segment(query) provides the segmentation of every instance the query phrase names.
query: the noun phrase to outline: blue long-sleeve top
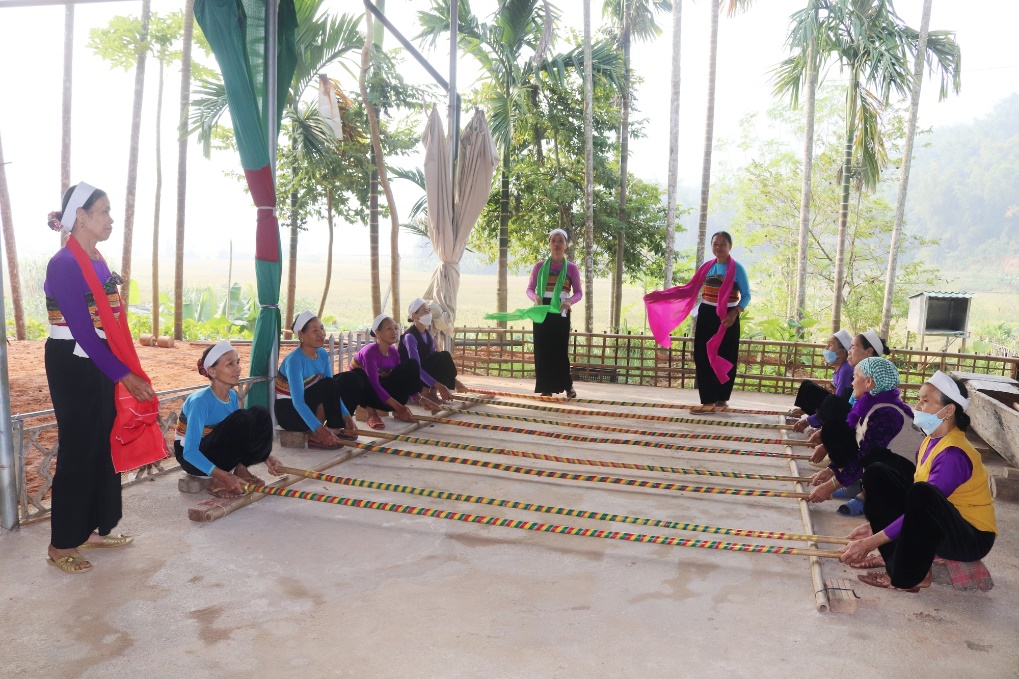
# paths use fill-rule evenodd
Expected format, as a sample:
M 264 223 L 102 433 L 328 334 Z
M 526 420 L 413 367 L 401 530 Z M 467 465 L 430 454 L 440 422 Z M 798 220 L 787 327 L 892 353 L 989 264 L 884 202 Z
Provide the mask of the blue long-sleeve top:
M 209 386 L 188 396 L 181 409 L 176 428 L 175 439 L 181 443 L 184 459 L 207 476 L 211 475 L 215 466 L 200 450 L 201 439 L 214 427 L 239 408 L 239 400 L 236 392 L 231 389 L 227 401 L 221 401 Z
M 735 261 L 736 267 L 734 286 L 739 290 L 740 298 L 738 302 L 728 302 L 728 308 L 739 306 L 745 311 L 749 306 L 751 299 L 751 294 L 748 277 L 745 269 L 741 263 Z M 716 262 L 708 271 L 707 276 L 719 276 L 724 279 L 727 268 L 727 264 L 721 264 Z M 709 301 L 704 303 L 711 304 Z
M 305 390 L 322 379 L 333 378 L 332 366 L 327 352 L 323 348 L 319 348 L 315 358 L 310 358 L 298 347 L 284 358 L 279 368 L 275 386 L 277 398 L 290 398 L 295 409 L 312 432 L 322 425 L 305 401 Z M 340 403 L 342 416 L 350 415 L 341 399 Z

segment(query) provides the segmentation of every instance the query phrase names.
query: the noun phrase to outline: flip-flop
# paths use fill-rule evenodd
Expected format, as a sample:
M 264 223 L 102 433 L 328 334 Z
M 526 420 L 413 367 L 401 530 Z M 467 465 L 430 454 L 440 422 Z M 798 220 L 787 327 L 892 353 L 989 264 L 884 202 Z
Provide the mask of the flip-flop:
M 864 569 L 869 570 L 879 568 L 884 568 L 886 565 L 882 556 L 873 554 L 865 557 L 861 560 L 859 562 L 848 564 L 851 568 L 858 569 Z
M 93 569 L 93 564 L 79 554 L 73 554 L 55 560 L 51 557 L 47 557 L 46 561 L 50 565 L 58 568 L 65 573 L 72 574 L 80 574 L 88 572 Z M 80 564 L 83 568 L 77 568 Z
M 100 542 L 86 542 L 79 546 L 78 549 L 113 548 L 122 547 L 133 542 L 134 537 L 121 534 L 115 536 L 111 535 L 104 536 Z
M 381 418 L 382 417 L 376 416 L 368 417 L 367 424 L 370 428 L 376 430 L 385 430 L 385 424 Z
M 903 589 L 894 587 L 891 583 L 890 577 L 886 572 L 880 571 L 873 571 L 856 576 L 860 581 L 872 586 L 910 593 L 918 593 L 920 589 L 929 587 L 932 581 L 930 573 L 915 587 Z

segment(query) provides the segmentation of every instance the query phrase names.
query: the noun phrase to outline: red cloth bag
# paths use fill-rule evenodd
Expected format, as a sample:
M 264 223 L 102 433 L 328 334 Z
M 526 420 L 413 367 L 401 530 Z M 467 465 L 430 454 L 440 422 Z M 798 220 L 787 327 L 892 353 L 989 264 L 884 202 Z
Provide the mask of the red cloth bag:
M 165 459 L 169 453 L 164 435 L 158 423 L 159 405 L 157 396 L 147 402 L 140 402 L 132 396 L 128 389 L 119 382 L 115 384 L 116 392 L 115 400 L 117 413 L 111 432 L 111 451 L 114 468 L 118 473 L 132 470 Z M 74 237 L 67 240 L 67 246 L 74 256 L 92 293 L 111 351 L 120 360 L 135 374 L 152 383 L 141 366 L 126 318 L 126 308 L 121 300 L 121 314 L 119 320 L 115 317 L 105 291 L 97 276 L 87 255 Z

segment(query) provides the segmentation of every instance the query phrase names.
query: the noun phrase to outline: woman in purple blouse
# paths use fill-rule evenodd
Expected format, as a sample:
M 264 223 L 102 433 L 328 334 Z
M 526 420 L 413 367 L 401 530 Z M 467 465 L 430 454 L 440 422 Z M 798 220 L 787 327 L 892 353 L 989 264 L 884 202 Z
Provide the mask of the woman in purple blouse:
M 536 263 L 532 270 L 526 293 L 529 299 L 536 305 L 552 305 L 553 311 L 547 314 L 544 321 L 533 325 L 533 337 L 536 379 L 535 392 L 547 396 L 565 391 L 569 398 L 575 398 L 569 358 L 569 343 L 571 307 L 582 299 L 583 295 L 579 271 L 576 265 L 565 258 L 568 241 L 566 232 L 557 228 L 552 231 L 549 238 L 550 258 Z
M 47 562 L 67 573 L 84 573 L 94 566 L 79 553 L 78 549 L 123 547 L 133 541 L 130 536 L 110 534 L 122 517 L 121 480 L 112 463 L 110 436 L 116 414 L 114 383 L 121 382 L 138 401 L 149 401 L 155 392 L 145 379 L 133 373 L 109 350 L 94 297 L 72 252 L 64 246 L 49 260 L 44 287 L 50 330 L 45 349 L 45 369 L 58 428 L 58 445 L 51 503 L 51 537 Z M 52 229 L 69 232 L 89 257 L 116 316 L 121 313 L 117 286 L 121 283 L 96 250 L 96 245 L 110 238 L 113 223 L 109 198 L 104 192 L 82 182 L 64 192 L 61 211 L 50 213 L 48 223 Z

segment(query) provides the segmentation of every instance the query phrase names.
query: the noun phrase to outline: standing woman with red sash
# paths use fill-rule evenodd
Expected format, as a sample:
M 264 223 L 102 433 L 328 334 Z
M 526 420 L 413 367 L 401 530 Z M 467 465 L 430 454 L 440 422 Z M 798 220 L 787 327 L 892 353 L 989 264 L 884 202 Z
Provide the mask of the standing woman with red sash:
M 51 332 L 45 348 L 45 368 L 58 428 L 58 448 L 51 500 L 51 539 L 47 562 L 70 574 L 90 571 L 93 565 L 80 554 L 78 549 L 125 546 L 133 540 L 129 536 L 110 534 L 122 517 L 121 481 L 111 455 L 111 434 L 116 416 L 115 384 L 119 382 L 140 402 L 152 401 L 156 395 L 146 377 L 136 374 L 110 350 L 100 315 L 120 319 L 119 276 L 111 272 L 95 246 L 111 237 L 112 223 L 110 201 L 104 192 L 81 182 L 65 191 L 61 212 L 49 213 L 50 228 L 71 233 L 67 243 L 49 260 L 44 288 Z M 106 298 L 97 300 L 85 276 L 99 280 Z M 85 272 L 78 258 L 91 265 L 91 271 Z
M 566 231 L 557 228 L 552 231 L 549 238 L 550 257 L 534 265 L 526 292 L 529 299 L 537 306 L 546 305 L 552 307 L 542 322 L 533 322 L 534 353 L 536 377 L 535 392 L 547 396 L 565 391 L 569 398 L 575 398 L 569 359 L 569 343 L 571 307 L 582 299 L 583 295 L 579 271 L 576 265 L 565 258 L 568 241 Z

